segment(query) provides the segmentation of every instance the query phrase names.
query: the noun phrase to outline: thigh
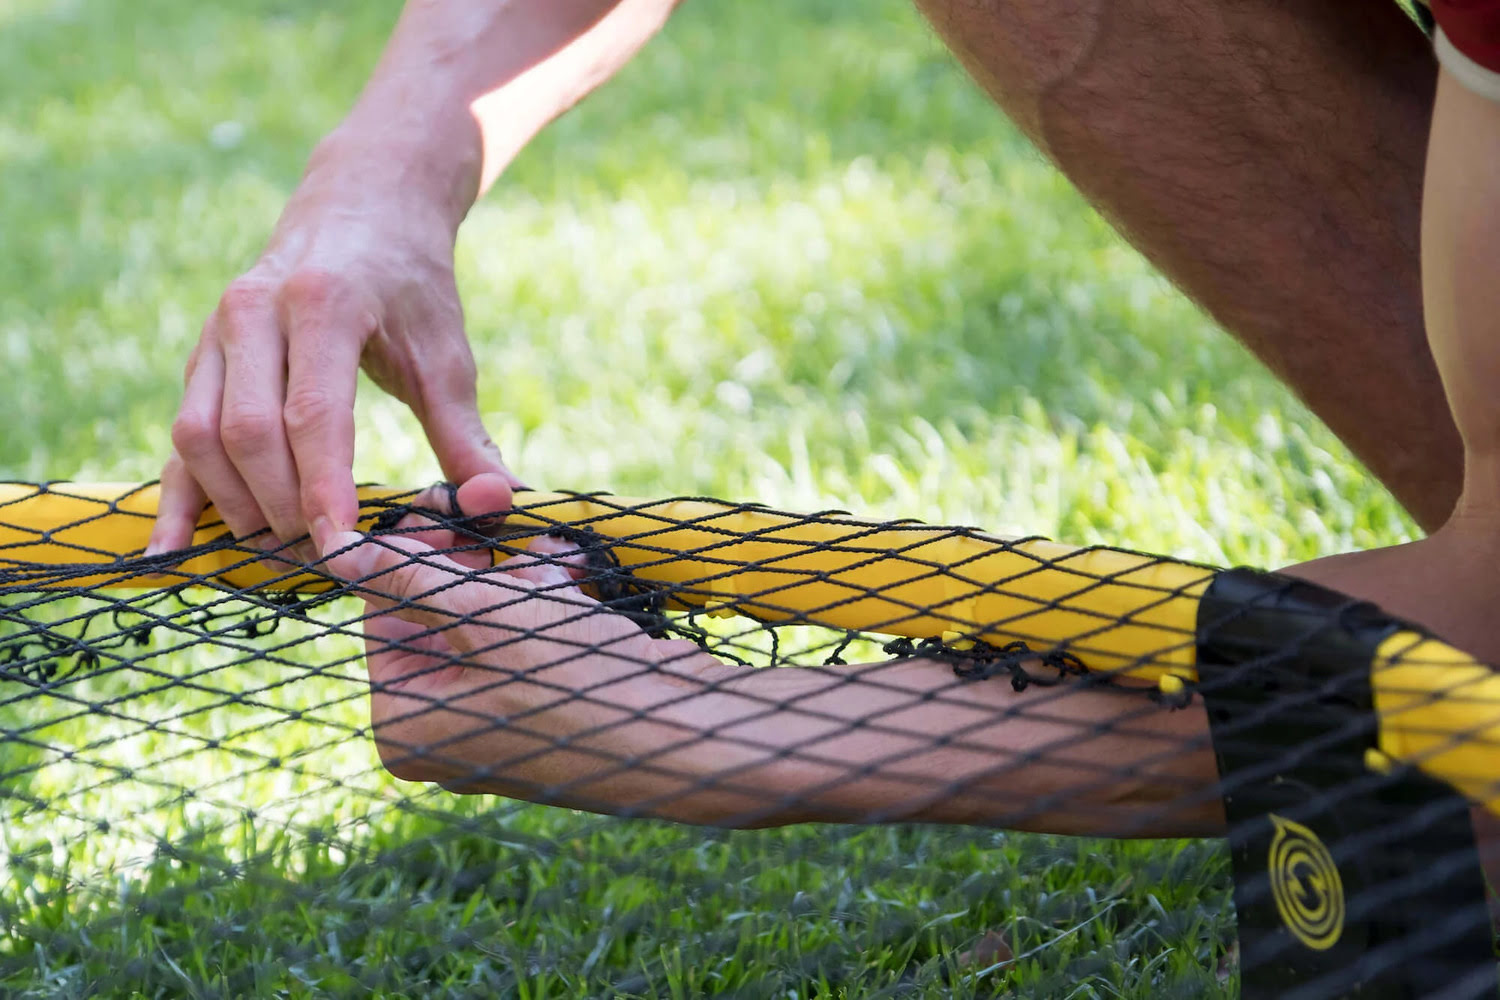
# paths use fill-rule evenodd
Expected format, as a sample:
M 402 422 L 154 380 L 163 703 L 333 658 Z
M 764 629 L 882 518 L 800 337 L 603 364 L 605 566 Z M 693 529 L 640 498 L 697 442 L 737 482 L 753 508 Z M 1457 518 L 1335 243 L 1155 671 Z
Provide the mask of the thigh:
M 1423 156 L 1437 70 L 1425 35 L 1394 1 L 1196 0 L 922 0 L 918 3 L 980 83 L 1107 217 L 1170 278 L 1277 373 L 1429 528 L 1442 522 L 1460 489 L 1461 449 L 1423 333 L 1418 247 Z

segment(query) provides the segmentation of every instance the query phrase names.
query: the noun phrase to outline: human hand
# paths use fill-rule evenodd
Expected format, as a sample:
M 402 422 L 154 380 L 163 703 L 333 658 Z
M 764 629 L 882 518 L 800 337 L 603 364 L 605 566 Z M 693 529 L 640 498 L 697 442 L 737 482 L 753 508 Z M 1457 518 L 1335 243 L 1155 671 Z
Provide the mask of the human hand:
M 492 567 L 488 545 L 412 513 L 390 535 L 336 535 L 326 567 L 367 600 L 364 622 L 374 738 L 384 766 L 399 778 L 601 812 L 731 826 L 868 820 L 872 816 L 1097 835 L 1199 836 L 1223 830 L 1218 798 L 1202 794 L 1218 777 L 1211 752 L 1162 756 L 1161 746 L 1207 747 L 1206 716 L 1195 710 L 1149 711 L 1113 690 L 1083 686 L 1061 701 L 1055 688 L 962 680 L 947 663 L 916 656 L 879 663 L 764 669 L 724 663 L 690 641 L 653 639 L 628 618 L 587 596 L 584 560 L 571 542 L 544 534 L 533 539 L 525 552 Z M 483 475 L 460 486 L 453 510 L 446 490 L 433 490 L 414 505 L 448 515 L 481 515 L 508 510 L 511 491 L 502 476 Z
M 537 798 L 542 788 L 577 797 L 583 785 L 594 785 L 595 801 L 635 802 L 661 792 L 662 768 L 620 766 L 643 747 L 670 747 L 683 741 L 682 725 L 667 718 L 686 699 L 705 709 L 723 664 L 688 641 L 652 639 L 626 616 L 611 612 L 578 588 L 585 569 L 574 544 L 547 534 L 532 539 L 526 551 L 490 568 L 490 551 L 448 528 L 425 527 L 422 515 L 412 514 L 393 533 L 374 538 L 350 532 L 332 537 L 329 569 L 367 599 L 365 630 L 373 731 L 383 763 L 403 779 L 441 782 L 452 788 Z M 455 515 L 487 514 L 508 509 L 512 495 L 504 477 L 485 474 L 459 487 Z M 442 490 L 426 493 L 414 506 L 444 510 L 449 494 Z
M 154 553 L 187 546 L 205 502 L 211 500 L 230 531 L 240 538 L 267 529 L 282 544 L 309 534 L 321 553 L 335 533 L 351 530 L 356 522 L 353 409 L 359 368 L 417 414 L 446 477 L 458 483 L 483 473 L 497 473 L 517 485 L 483 426 L 476 403 L 476 375 L 453 275 L 453 240 L 461 213 L 451 199 L 422 193 L 402 178 L 386 180 L 368 158 L 345 150 L 336 155 L 321 151 L 284 212 L 262 259 L 227 288 L 187 363 L 184 395 L 172 431 L 174 450 L 163 471 L 159 516 L 147 552 Z

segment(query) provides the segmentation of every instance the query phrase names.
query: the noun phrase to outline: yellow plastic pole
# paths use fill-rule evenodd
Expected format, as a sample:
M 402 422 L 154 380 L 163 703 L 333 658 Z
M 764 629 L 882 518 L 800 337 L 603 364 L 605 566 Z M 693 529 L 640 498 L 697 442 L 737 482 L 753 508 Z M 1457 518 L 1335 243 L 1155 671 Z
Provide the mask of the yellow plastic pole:
M 565 525 L 592 528 L 605 538 L 624 567 L 642 579 L 668 584 L 682 605 L 727 606 L 766 621 L 806 620 L 833 627 L 913 637 L 961 637 L 999 644 L 1020 640 L 1045 648 L 1063 644 L 1093 670 L 1118 670 L 1153 682 L 1165 674 L 1193 679 L 1196 605 L 1214 570 L 1108 548 L 1078 548 L 1040 539 L 1009 540 L 968 529 L 868 522 L 842 516 L 805 516 L 697 500 L 649 501 L 607 496 L 520 492 L 505 524 L 520 529 Z M 157 487 L 113 484 L 0 484 L 0 578 L 34 575 L 39 588 L 148 588 L 161 583 L 117 567 L 122 559 L 140 553 L 149 536 L 158 498 Z M 179 564 L 177 574 L 208 577 L 225 586 L 242 589 L 317 585 L 323 578 L 311 573 L 287 579 L 245 551 L 217 548 Z M 363 488 L 367 524 L 381 511 L 370 503 L 410 500 L 411 490 Z M 194 544 L 207 543 L 225 532 L 212 509 L 204 513 Z M 70 569 L 67 574 L 34 573 L 38 566 Z
M 1443 780 L 1495 814 L 1500 815 L 1500 671 L 1443 642 L 1410 630 L 1393 634 L 1381 644 L 1370 670 L 1374 708 L 1380 721 L 1379 740 L 1381 751 Z
M 1162 684 L 1194 679 L 1197 602 L 1215 575 L 1214 569 L 1108 548 L 1078 548 L 1040 539 L 1006 539 L 967 529 L 863 521 L 843 516 L 806 516 L 697 500 L 648 501 L 601 495 L 519 493 L 505 524 L 521 531 L 560 526 L 589 527 L 606 539 L 624 567 L 643 580 L 667 584 L 682 606 L 729 607 L 767 621 L 803 620 L 838 628 L 907 636 L 981 639 L 998 645 L 1019 639 L 1044 649 L 1063 644 L 1089 667 Z M 1370 669 L 1382 751 L 1440 778 L 1500 815 L 1500 673 L 1450 645 L 1404 630 L 1384 641 Z M 0 584 L 12 588 L 152 588 L 161 582 L 129 570 L 121 561 L 140 554 L 149 537 L 158 499 L 156 487 L 110 484 L 0 484 Z M 206 577 L 231 589 L 314 586 L 328 582 L 316 573 L 281 576 L 250 552 L 219 547 L 180 563 L 174 574 Z M 387 504 L 409 501 L 416 491 L 366 486 L 361 491 L 366 528 Z M 207 544 L 225 533 L 211 508 L 202 517 L 193 544 Z

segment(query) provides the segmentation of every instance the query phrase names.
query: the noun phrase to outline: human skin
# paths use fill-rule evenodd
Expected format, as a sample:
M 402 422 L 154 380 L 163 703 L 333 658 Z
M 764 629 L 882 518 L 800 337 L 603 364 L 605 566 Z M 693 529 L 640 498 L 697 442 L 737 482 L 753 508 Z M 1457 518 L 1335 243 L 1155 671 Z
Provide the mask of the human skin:
M 1485 662 L 1500 664 L 1500 630 L 1495 627 L 1494 610 L 1500 603 L 1500 407 L 1495 406 L 1495 386 L 1500 384 L 1500 286 L 1494 277 L 1500 258 L 1500 104 L 1465 89 L 1446 70 L 1441 74 L 1428 154 L 1422 217 L 1422 276 L 1427 332 L 1464 447 L 1464 483 L 1455 511 L 1443 527 L 1426 538 L 1402 546 L 1333 556 L 1297 567 L 1293 571 L 1324 585 L 1372 600 L 1394 614 L 1418 622 Z M 1476 809 L 1475 818 L 1492 884 L 1500 887 L 1500 819 Z
M 722 661 L 687 640 L 654 639 L 582 592 L 573 544 L 546 535 L 492 570 L 489 550 L 412 513 L 395 534 L 373 539 L 352 532 L 336 537 L 329 568 L 363 594 L 372 724 L 381 761 L 398 778 L 600 812 L 736 828 L 806 822 L 935 822 L 1114 837 L 1222 835 L 1216 765 L 1201 702 L 1166 709 L 1131 685 L 1012 688 L 1007 677 L 962 681 L 947 663 L 918 657 L 864 664 L 756 669 Z M 1396 613 L 1432 613 L 1441 595 L 1455 601 L 1498 543 L 1482 551 L 1449 543 L 1463 536 L 1455 527 L 1413 545 L 1364 554 L 1348 574 L 1336 560 L 1292 568 L 1291 572 L 1383 603 Z M 463 484 L 451 509 L 446 491 L 433 490 L 414 505 L 464 517 L 507 510 L 512 495 L 504 478 L 488 474 Z
M 260 260 L 226 289 L 187 364 L 183 399 L 172 429 L 173 451 L 163 470 L 160 512 L 147 552 L 171 551 L 187 544 L 204 503 L 211 499 L 232 532 L 244 538 L 266 528 L 286 544 L 310 533 L 315 548 L 355 523 L 353 400 L 360 366 L 384 389 L 412 406 L 447 477 L 459 482 L 488 471 L 511 477 L 477 413 L 476 374 L 453 274 L 454 237 L 469 208 L 533 134 L 616 70 L 658 29 L 674 4 L 660 0 L 533 0 L 529 2 L 414 0 L 406 6 L 383 56 L 348 117 L 318 145 Z
M 1430 44 L 1394 2 L 1079 0 L 1048 4 L 995 0 L 919 0 L 919 5 L 975 78 L 1096 207 L 1159 269 L 1263 361 L 1336 433 L 1428 531 L 1445 522 L 1461 486 L 1461 448 L 1424 335 L 1418 261 L 1423 159 L 1437 71 Z
M 689 642 L 652 639 L 625 617 L 607 613 L 577 588 L 564 541 L 544 538 L 491 573 L 476 574 L 488 554 L 441 554 L 459 541 L 449 531 L 433 530 L 373 541 L 355 533 L 336 535 L 330 569 L 368 594 L 367 648 L 377 746 L 386 765 L 401 777 L 609 812 L 742 827 L 820 820 L 920 820 L 1111 836 L 1200 835 L 1222 832 L 1223 817 L 1212 790 L 1218 778 L 1201 706 L 1169 711 L 1131 694 L 1097 688 L 1011 690 L 1007 683 L 958 683 L 947 665 L 922 658 L 856 666 L 755 670 L 723 663 Z M 1423 624 L 1473 654 L 1500 664 L 1500 639 L 1492 612 L 1500 593 L 1500 419 L 1488 390 L 1500 376 L 1500 293 L 1492 277 L 1500 242 L 1500 106 L 1460 87 L 1443 72 L 1429 151 L 1423 232 L 1423 283 L 1429 334 L 1468 457 L 1464 491 L 1453 518 L 1430 537 L 1407 545 L 1320 560 L 1288 570 Z M 480 476 L 456 491 L 457 514 L 506 510 L 511 490 L 499 476 Z M 1493 854 L 1497 823 L 1476 814 Z
M 1422 265 L 1427 332 L 1464 446 L 1464 486 L 1452 517 L 1430 537 L 1402 546 L 1330 557 L 1300 566 L 1297 571 L 1329 586 L 1372 599 L 1390 611 L 1419 622 L 1482 659 L 1500 665 L 1500 630 L 1495 629 L 1493 611 L 1500 599 L 1500 437 L 1500 407 L 1495 406 L 1495 387 L 1500 384 L 1500 283 L 1495 282 L 1495 264 L 1500 258 L 1500 104 L 1470 92 L 1443 72 L 1430 143 L 1424 199 Z
M 1217 774 L 1201 710 L 1165 711 L 1144 691 L 1085 686 L 1012 688 L 1007 679 L 961 681 L 948 664 L 922 658 L 840 666 L 755 669 L 724 662 L 685 640 L 652 639 L 624 615 L 610 613 L 578 588 L 565 540 L 534 538 L 528 551 L 484 572 L 490 554 L 412 514 L 395 534 L 372 539 L 353 533 L 336 536 L 330 568 L 367 596 L 365 627 L 373 728 L 382 762 L 399 778 L 442 783 L 453 791 L 490 793 L 613 814 L 742 828 L 806 822 L 924 821 L 1111 836 L 1204 835 L 1222 832 L 1222 813 L 1214 790 Z M 458 515 L 506 510 L 511 492 L 502 476 L 485 475 L 461 485 Z M 416 505 L 442 509 L 448 497 L 435 490 Z
M 993 0 L 920 0 L 919 5 L 981 84 L 1078 185 L 1158 266 L 1279 373 L 1429 529 L 1442 523 L 1460 490 L 1461 451 L 1422 332 L 1416 264 L 1421 155 L 1436 71 L 1425 41 L 1392 3 L 1191 0 L 1072 0 L 1062 5 Z M 667 20 L 676 0 L 412 0 L 354 110 L 319 144 L 260 261 L 228 286 L 190 359 L 150 552 L 186 545 L 204 501 L 212 500 L 236 535 L 270 532 L 285 542 L 309 533 L 318 550 L 355 523 L 352 405 L 358 367 L 414 409 L 448 478 L 460 481 L 487 471 L 509 476 L 476 411 L 476 378 L 452 271 L 453 236 L 472 203 L 538 130 L 614 73 Z

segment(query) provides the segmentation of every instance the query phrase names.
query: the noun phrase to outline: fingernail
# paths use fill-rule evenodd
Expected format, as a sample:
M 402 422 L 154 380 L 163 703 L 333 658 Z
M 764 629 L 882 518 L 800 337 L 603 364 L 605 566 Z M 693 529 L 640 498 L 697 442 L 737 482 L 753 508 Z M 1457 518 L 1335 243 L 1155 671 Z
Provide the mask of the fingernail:
M 168 551 L 168 547 L 153 537 L 142 552 L 140 557 L 142 561 L 149 561 L 157 559 Z M 165 586 L 169 581 L 167 574 L 155 572 L 141 574 L 136 578 L 139 583 L 152 586 Z
M 473 530 L 480 535 L 492 535 L 504 529 L 505 519 L 504 514 L 486 514 L 474 518 L 471 523 Z
M 318 516 L 312 522 L 310 531 L 313 542 L 319 554 L 326 558 L 330 551 L 329 544 L 336 533 L 331 520 L 325 516 Z
M 327 538 L 327 551 L 336 553 L 349 550 L 361 544 L 364 540 L 364 536 L 357 532 L 349 531 L 334 532 Z

